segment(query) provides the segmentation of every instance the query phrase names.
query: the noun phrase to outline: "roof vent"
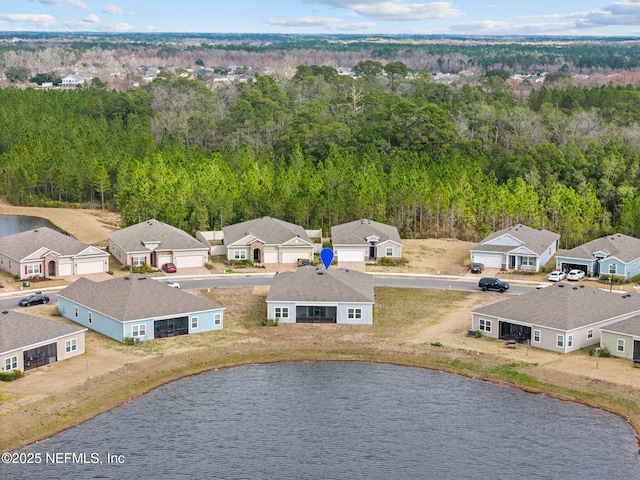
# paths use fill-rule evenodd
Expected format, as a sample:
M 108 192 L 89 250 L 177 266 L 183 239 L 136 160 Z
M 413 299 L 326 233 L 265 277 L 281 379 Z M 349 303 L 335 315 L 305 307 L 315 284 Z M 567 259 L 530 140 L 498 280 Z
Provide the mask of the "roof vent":
M 127 276 L 125 276 L 124 279 L 127 280 L 131 280 L 131 277 Z
M 2 311 L 2 314 L 8 314 L 8 311 L 4 310 L 6 311 Z
M 579 288 L 574 286 L 573 289 L 573 290 L 577 290 Z
M 148 278 L 146 277 L 138 277 L 138 280 L 145 280 Z
M 563 284 L 558 284 L 557 286 L 560 288 L 564 288 L 565 285 Z
M 580 285 L 580 288 L 584 288 L 584 285 Z
M 316 273 L 319 275 L 323 275 L 325 273 L 321 271 Z

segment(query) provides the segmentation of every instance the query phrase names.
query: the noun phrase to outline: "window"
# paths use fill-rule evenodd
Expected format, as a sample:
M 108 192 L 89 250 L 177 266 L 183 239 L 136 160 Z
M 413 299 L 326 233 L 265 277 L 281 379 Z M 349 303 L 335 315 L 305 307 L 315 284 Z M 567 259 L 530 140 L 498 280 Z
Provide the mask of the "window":
M 593 329 L 588 329 L 587 332 L 587 338 L 589 339 L 593 338 Z
M 221 315 L 220 313 L 216 313 L 215 315 L 214 313 L 214 325 L 220 325 L 221 323 Z
M 244 250 L 235 250 L 234 253 L 234 259 L 238 260 L 242 260 L 246 259 L 246 251 Z
M 5 360 L 5 370 L 6 372 L 10 372 L 18 367 L 17 359 L 17 355 L 12 357 L 7 357 Z
M 609 274 L 616 274 L 617 272 L 617 265 L 615 264 L 610 264 L 609 267 Z
M 491 320 L 480 319 L 479 328 L 481 331 L 490 332 L 491 332 Z
M 198 327 L 198 317 L 196 316 L 192 317 L 191 318 L 191 329 L 197 329 Z
M 137 325 L 133 325 L 132 328 L 132 336 L 135 337 L 142 336 L 146 336 L 146 325 L 144 324 L 139 324 Z
M 534 330 L 533 335 L 533 341 L 537 343 L 539 343 L 541 339 L 541 331 L 539 330 Z
M 393 256 L 394 250 L 393 252 L 393 247 L 386 247 L 385 250 L 385 256 L 389 257 Z
M 74 315 L 77 319 L 79 315 L 79 310 L 77 306 L 75 306 L 74 309 Z
M 521 261 L 521 265 L 524 266 L 535 266 L 536 262 L 536 258 L 534 257 L 522 257 Z
M 362 317 L 362 309 L 360 308 L 349 308 L 348 311 L 348 318 L 351 319 L 361 319 Z
M 30 275 L 36 275 L 40 273 L 40 270 L 39 265 L 28 265 L 26 266 L 27 274 Z
M 68 353 L 72 352 L 77 350 L 77 339 L 70 339 L 72 340 L 67 340 L 65 343 L 65 352 Z
M 283 318 L 288 318 L 289 316 L 289 308 L 287 307 L 276 307 L 275 310 L 275 315 L 276 319 Z
M 573 335 L 571 334 L 570 333 L 567 337 L 567 347 L 571 347 L 573 343 Z
M 560 347 L 564 347 L 564 336 L 559 334 L 557 336 L 557 346 Z
M 133 257 L 132 258 L 132 264 L 135 266 L 140 266 L 144 265 L 145 261 L 145 257 L 143 256 L 135 256 Z
M 625 350 L 625 340 L 623 339 L 617 339 L 617 351 L 620 352 L 624 352 Z
M 91 324 L 92 322 L 92 312 L 88 312 L 88 323 Z

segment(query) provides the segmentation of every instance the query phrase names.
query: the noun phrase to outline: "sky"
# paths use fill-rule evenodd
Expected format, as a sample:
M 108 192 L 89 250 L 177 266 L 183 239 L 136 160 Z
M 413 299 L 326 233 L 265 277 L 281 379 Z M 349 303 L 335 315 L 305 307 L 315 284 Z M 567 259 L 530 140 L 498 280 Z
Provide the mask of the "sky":
M 216 33 L 383 34 L 502 35 L 640 36 L 640 0 L 465 0 L 443 1 L 421 0 L 127 0 L 114 0 L 114 4 L 98 0 L 0 0 L 0 31 L 107 32 L 183 32 Z

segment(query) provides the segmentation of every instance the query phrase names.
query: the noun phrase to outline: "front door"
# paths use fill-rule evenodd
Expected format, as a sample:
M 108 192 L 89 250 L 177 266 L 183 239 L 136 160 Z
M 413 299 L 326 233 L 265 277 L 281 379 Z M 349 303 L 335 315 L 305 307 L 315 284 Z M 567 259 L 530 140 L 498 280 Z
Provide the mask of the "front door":
M 261 263 L 261 252 L 259 248 L 255 248 L 253 252 L 253 261 L 256 263 Z
M 640 359 L 640 341 L 636 340 L 634 340 L 633 359 Z
M 369 258 L 372 259 L 376 259 L 376 243 L 374 242 L 370 242 L 369 253 Z
M 49 277 L 56 276 L 56 262 L 52 260 L 48 262 L 48 273 L 47 273 Z

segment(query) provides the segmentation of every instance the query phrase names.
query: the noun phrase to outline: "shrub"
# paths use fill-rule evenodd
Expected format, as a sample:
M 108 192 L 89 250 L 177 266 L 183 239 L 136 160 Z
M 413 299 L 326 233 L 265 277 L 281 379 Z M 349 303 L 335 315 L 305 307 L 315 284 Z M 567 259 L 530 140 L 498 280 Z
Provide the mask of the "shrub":
M 123 342 L 124 340 L 125 345 L 130 345 L 130 346 L 135 344 L 135 339 L 132 337 L 124 337 Z
M 626 279 L 623 277 L 616 275 L 607 274 L 603 274 L 599 276 L 599 281 L 603 283 L 608 283 L 612 282 L 614 284 L 621 284 L 626 283 Z
M 143 265 L 133 266 L 131 268 L 132 273 L 136 273 L 140 274 L 149 273 L 156 271 L 155 269 L 146 263 L 141 264 Z
M 438 341 L 435 341 L 430 343 L 431 346 L 442 346 L 442 343 Z
M 22 375 L 22 371 L 18 370 L 14 370 L 11 372 L 0 372 L 0 381 L 4 381 L 7 382 L 15 380 L 21 376 Z
M 599 356 L 603 358 L 607 358 L 611 357 L 611 354 L 608 348 L 609 347 L 604 347 L 600 349 L 600 354 Z M 589 355 L 591 356 L 595 356 L 596 354 L 596 348 L 600 348 L 597 346 L 591 346 L 588 351 Z
M 482 331 L 478 330 L 477 330 L 474 335 L 474 338 L 481 338 L 483 336 Z
M 261 321 L 261 325 L 264 326 L 277 326 L 279 325 L 279 321 L 276 317 L 276 319 L 269 319 L 266 317 L 262 317 Z
M 405 257 L 396 258 L 386 257 L 382 257 L 378 260 L 377 264 L 381 266 L 400 266 L 405 265 L 409 262 L 408 261 Z

